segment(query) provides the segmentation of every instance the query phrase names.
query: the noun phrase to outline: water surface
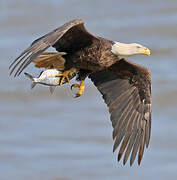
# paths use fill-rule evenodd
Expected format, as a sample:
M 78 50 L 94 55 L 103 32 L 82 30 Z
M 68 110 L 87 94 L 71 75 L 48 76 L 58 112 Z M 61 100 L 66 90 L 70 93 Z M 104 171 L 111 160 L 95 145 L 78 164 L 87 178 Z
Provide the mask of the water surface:
M 177 84 L 177 53 L 176 49 L 177 45 L 177 1 L 173 0 L 167 1 L 153 0 L 145 1 L 135 0 L 127 1 L 101 0 L 89 1 L 73 0 L 67 1 L 61 0 L 41 1 L 0 0 L 0 80 L 1 84 L 0 89 L 0 142 L 1 146 L 0 151 L 0 180 L 40 180 L 85 180 L 89 179 L 98 180 L 98 179 L 105 180 L 120 179 L 124 180 L 135 179 L 176 179 L 177 175 Z M 112 153 L 112 148 L 113 142 L 111 138 L 112 129 L 107 108 L 102 99 L 100 94 L 89 80 L 87 81 L 85 94 L 80 98 L 74 100 L 69 86 L 56 89 L 55 93 L 51 96 L 47 87 L 41 86 L 37 86 L 32 92 L 30 89 L 30 83 L 23 75 L 15 79 L 9 76 L 8 66 L 13 59 L 36 38 L 74 18 L 83 18 L 86 22 L 86 26 L 90 32 L 106 38 L 123 42 L 137 42 L 149 47 L 152 51 L 152 56 L 148 57 L 144 56 L 132 58 L 133 61 L 146 66 L 150 68 L 152 73 L 153 103 L 153 112 L 151 142 L 148 150 L 146 150 L 140 167 L 137 166 L 137 162 L 130 168 L 128 162 L 126 166 L 116 162 L 117 155 Z M 36 75 L 40 72 L 30 66 L 26 71 Z

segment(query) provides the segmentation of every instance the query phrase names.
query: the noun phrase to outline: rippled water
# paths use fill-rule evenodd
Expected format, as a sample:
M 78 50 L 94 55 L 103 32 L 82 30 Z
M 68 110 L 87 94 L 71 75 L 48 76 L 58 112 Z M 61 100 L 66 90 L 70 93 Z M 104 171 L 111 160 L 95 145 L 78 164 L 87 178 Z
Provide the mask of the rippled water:
M 176 179 L 177 175 L 177 73 L 177 53 L 176 49 L 177 45 L 177 1 L 173 0 L 166 1 L 154 0 L 144 1 L 146 0 L 126 0 L 122 1 L 106 0 L 85 1 L 77 0 L 53 0 L 49 1 L 35 0 L 26 1 L 14 0 L 0 0 L 0 83 L 1 81 L 0 91 L 0 180 L 40 180 L 68 180 L 91 179 L 95 180 L 100 179 L 104 180 L 121 179 L 125 180 L 134 179 Z M 153 101 L 153 111 L 152 132 L 150 146 L 145 152 L 141 166 L 139 168 L 136 163 L 130 168 L 128 163 L 126 166 L 116 162 L 116 153 L 112 155 L 112 147 L 113 143 L 111 137 L 112 129 L 107 108 L 97 90 L 88 79 L 85 93 L 81 98 L 73 99 L 69 86 L 56 89 L 54 95 L 50 95 L 48 88 L 41 86 L 36 87 L 32 92 L 30 89 L 30 83 L 23 75 L 19 78 L 15 79 L 9 76 L 8 66 L 15 57 L 36 38 L 74 18 L 83 18 L 86 22 L 86 27 L 93 33 L 106 38 L 123 42 L 137 42 L 147 46 L 152 50 L 152 56 L 148 57 L 142 56 L 131 59 L 150 68 L 152 73 Z M 34 74 L 38 74 L 32 66 L 25 70 Z

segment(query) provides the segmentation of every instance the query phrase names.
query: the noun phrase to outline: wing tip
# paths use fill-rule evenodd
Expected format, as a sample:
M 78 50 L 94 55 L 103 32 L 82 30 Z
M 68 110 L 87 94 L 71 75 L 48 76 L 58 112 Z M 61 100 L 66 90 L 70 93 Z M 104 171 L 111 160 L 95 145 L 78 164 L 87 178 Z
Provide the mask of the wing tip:
M 123 165 L 125 165 L 127 161 L 127 158 L 124 157 L 123 161 Z
M 115 152 L 117 147 L 116 148 L 114 143 L 113 150 L 113 154 Z
M 119 152 L 118 157 L 118 162 L 119 162 L 121 158 L 123 153 Z
M 139 156 L 138 154 L 138 165 L 142 164 L 141 163 L 142 157 L 144 157 L 140 154 Z

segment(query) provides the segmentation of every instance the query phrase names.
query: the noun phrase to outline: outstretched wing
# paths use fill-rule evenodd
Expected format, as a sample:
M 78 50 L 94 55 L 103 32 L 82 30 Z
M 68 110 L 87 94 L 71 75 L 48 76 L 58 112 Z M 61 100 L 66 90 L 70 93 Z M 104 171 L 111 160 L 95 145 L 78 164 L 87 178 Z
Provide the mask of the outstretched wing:
M 144 151 L 144 146 L 148 147 L 150 138 L 151 126 L 151 78 L 149 70 L 146 68 L 127 61 L 122 59 L 108 69 L 91 74 L 90 77 L 96 86 L 103 96 L 105 102 L 109 108 L 110 118 L 112 122 L 113 129 L 113 139 L 115 140 L 113 150 L 114 151 L 120 146 L 118 157 L 119 162 L 124 152 L 124 158 L 123 163 L 125 164 L 131 152 L 130 165 L 132 165 L 138 151 L 138 164 L 140 164 Z
M 69 22 L 60 27 L 45 35 L 36 40 L 32 43 L 30 47 L 29 47 L 20 54 L 9 67 L 11 70 L 10 74 L 12 74 L 17 67 L 17 70 L 14 75 L 15 76 L 20 75 L 20 74 L 24 69 L 27 66 L 44 51 L 51 46 L 53 46 L 57 51 L 69 53 L 77 50 L 81 48 L 90 44 L 95 39 L 97 39 L 97 37 L 91 34 L 85 29 L 83 20 L 79 19 L 75 19 L 75 20 Z

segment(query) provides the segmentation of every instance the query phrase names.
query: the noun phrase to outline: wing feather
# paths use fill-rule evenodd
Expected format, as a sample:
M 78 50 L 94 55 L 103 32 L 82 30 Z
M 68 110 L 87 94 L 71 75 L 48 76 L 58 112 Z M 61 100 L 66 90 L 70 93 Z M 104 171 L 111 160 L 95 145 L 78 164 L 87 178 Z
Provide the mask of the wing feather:
M 136 113 L 136 120 L 130 121 L 127 127 L 126 133 L 123 141 L 120 148 L 118 155 L 118 162 L 120 160 L 127 146 L 129 140 L 132 133 L 132 131 L 134 128 L 135 123 L 140 116 L 140 114 Z
M 134 161 L 139 147 L 140 143 L 140 141 L 142 133 L 140 129 L 139 129 L 137 133 L 135 141 L 133 147 L 132 153 L 130 159 L 130 165 L 132 165 Z
M 44 68 L 48 69 L 52 68 L 62 70 L 64 70 L 65 66 L 65 60 L 62 56 L 66 54 L 67 53 L 62 52 L 56 53 L 54 52 L 52 53 L 45 52 L 43 53 L 34 60 L 33 61 L 35 65 L 35 67 L 40 68 Z
M 105 102 L 109 108 L 110 118 L 112 122 L 113 130 L 113 137 L 114 141 L 113 152 L 120 146 L 118 157 L 118 162 L 124 154 L 123 164 L 125 164 L 130 156 L 130 165 L 132 165 L 138 152 L 138 164 L 140 164 L 144 153 L 144 146 L 148 147 L 150 138 L 151 126 L 151 79 L 149 70 L 146 68 L 125 60 L 123 59 L 118 62 L 106 70 L 98 71 L 100 72 L 93 73 L 89 76 L 103 96 Z
M 129 140 L 127 148 L 124 156 L 123 163 L 125 165 L 127 161 L 131 151 L 136 139 L 137 134 L 134 130 L 131 134 L 130 140 Z
M 15 71 L 16 67 L 17 69 L 14 75 L 14 76 L 18 76 L 30 63 L 48 48 L 52 45 L 57 51 L 62 52 L 68 52 L 70 51 L 79 49 L 89 44 L 90 43 L 92 43 L 93 39 L 97 39 L 97 37 L 91 34 L 85 29 L 83 20 L 79 19 L 75 19 L 75 20 L 69 22 L 60 27 L 45 35 L 39 38 L 32 43 L 30 47 L 29 47 L 20 54 L 12 63 L 9 68 L 10 70 L 11 68 L 10 74 L 11 74 Z

